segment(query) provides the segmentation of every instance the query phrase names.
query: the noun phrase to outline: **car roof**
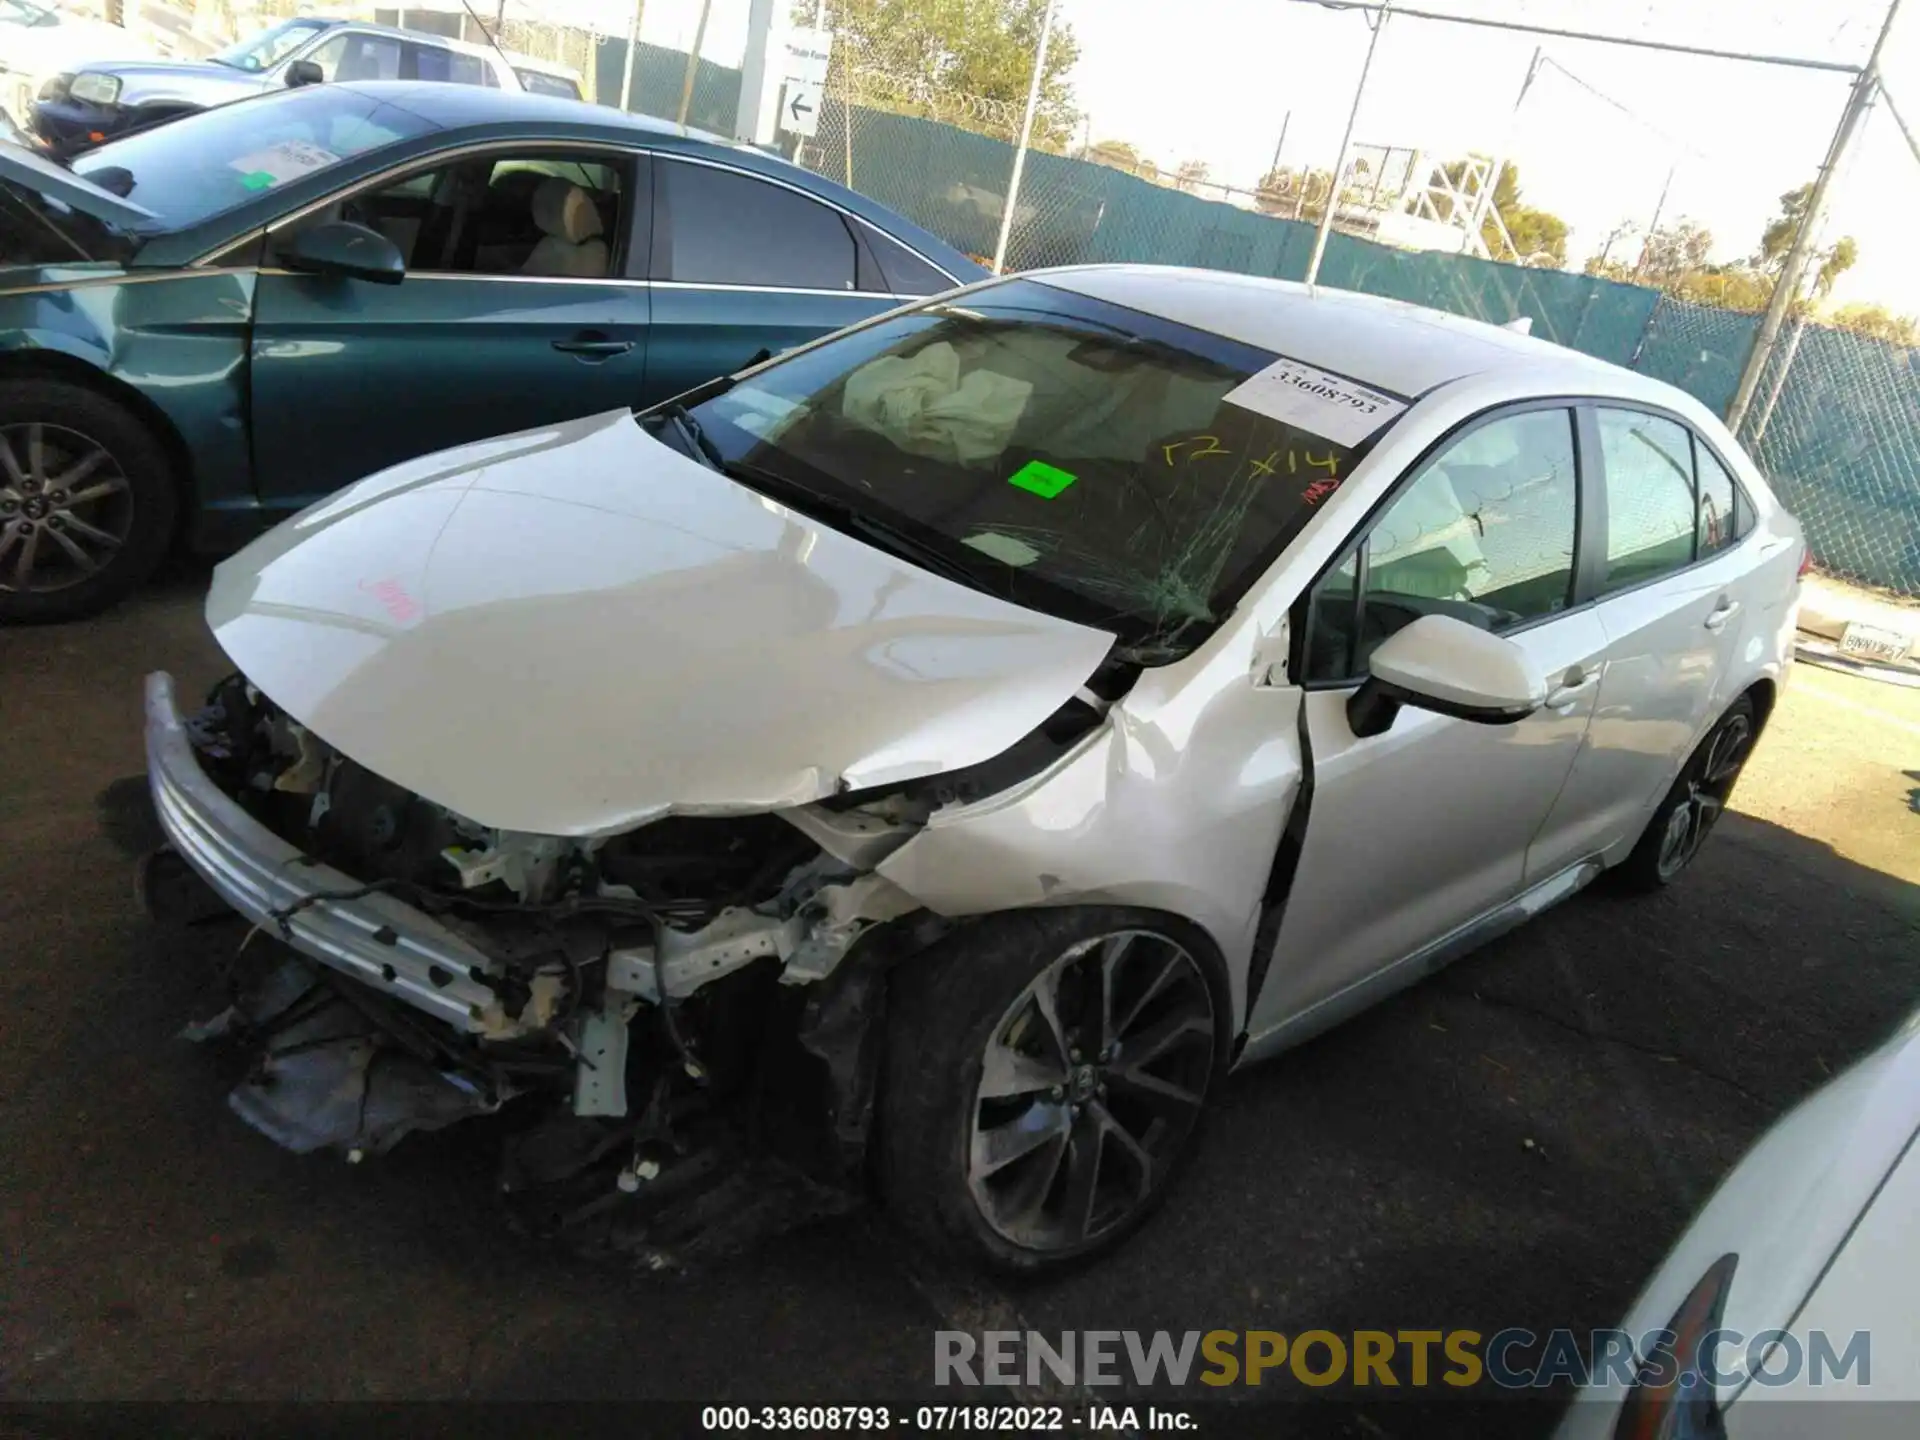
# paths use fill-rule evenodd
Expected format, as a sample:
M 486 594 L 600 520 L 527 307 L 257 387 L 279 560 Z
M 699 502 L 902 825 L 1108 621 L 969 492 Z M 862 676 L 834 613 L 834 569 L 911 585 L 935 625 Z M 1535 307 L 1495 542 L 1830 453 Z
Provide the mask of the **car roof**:
M 335 82 L 337 88 L 349 89 L 405 110 L 441 128 L 529 122 L 594 129 L 598 131 L 623 130 L 651 136 L 670 136 L 733 149 L 748 148 L 726 137 L 586 101 L 477 86 L 427 81 L 398 80 Z
M 1541 394 L 1585 391 L 1649 399 L 1691 412 L 1698 407 L 1681 391 L 1551 342 L 1480 321 L 1384 297 L 1257 276 L 1166 266 L 1118 264 L 1062 268 L 1031 273 L 1044 282 L 1256 346 L 1412 399 L 1440 385 L 1469 376 L 1501 375 Z

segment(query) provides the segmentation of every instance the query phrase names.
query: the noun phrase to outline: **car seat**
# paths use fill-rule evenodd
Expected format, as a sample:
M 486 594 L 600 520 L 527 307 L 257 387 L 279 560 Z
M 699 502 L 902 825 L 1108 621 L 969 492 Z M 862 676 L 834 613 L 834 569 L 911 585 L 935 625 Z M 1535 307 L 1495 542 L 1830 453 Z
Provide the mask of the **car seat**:
M 532 196 L 532 215 L 543 235 L 520 268 L 522 274 L 590 278 L 604 277 L 608 271 L 609 249 L 604 239 L 601 215 L 586 191 L 564 178 L 552 177 L 541 183 Z

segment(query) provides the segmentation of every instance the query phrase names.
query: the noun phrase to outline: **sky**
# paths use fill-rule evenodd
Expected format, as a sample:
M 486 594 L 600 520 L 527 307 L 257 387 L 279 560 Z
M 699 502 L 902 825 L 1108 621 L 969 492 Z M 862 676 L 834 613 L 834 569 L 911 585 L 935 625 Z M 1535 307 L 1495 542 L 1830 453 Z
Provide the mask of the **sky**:
M 1673 171 L 1662 221 L 1690 217 L 1714 233 L 1716 261 L 1751 254 L 1782 193 L 1814 177 L 1845 103 L 1850 76 L 1526 35 L 1403 17 L 1389 21 L 1377 47 L 1354 139 L 1451 155 L 1507 152 L 1520 168 L 1524 199 L 1566 219 L 1576 267 L 1624 220 L 1646 226 Z M 1284 165 L 1332 167 L 1370 34 L 1363 16 L 1290 0 L 1057 0 L 1081 47 L 1071 81 L 1091 138 L 1127 140 L 1167 170 L 1191 158 L 1206 161 L 1213 179 L 1249 188 L 1268 168 L 1285 122 Z M 1418 8 L 1730 49 L 1861 63 L 1879 30 L 1886 0 L 1446 0 L 1408 0 Z M 1835 289 L 1835 301 L 1873 300 L 1920 315 L 1920 166 L 1888 114 L 1871 112 L 1836 188 L 1825 240 L 1854 235 L 1861 258 Z M 1908 0 L 1883 57 L 1883 75 L 1910 126 L 1920 128 L 1920 0 Z M 645 0 L 643 36 L 655 44 L 689 47 L 701 0 Z M 713 0 L 703 54 L 736 65 L 744 49 L 748 0 Z M 548 0 L 546 8 L 591 9 L 603 30 L 623 30 L 624 0 Z M 1548 59 L 1516 112 L 1516 98 L 1537 45 Z M 1613 253 L 1637 254 L 1635 239 Z
M 1524 199 L 1566 219 L 1575 263 L 1597 250 L 1620 220 L 1650 222 L 1669 169 L 1675 171 L 1664 218 L 1692 217 L 1713 232 L 1719 261 L 1751 254 L 1782 193 L 1814 177 L 1845 102 L 1849 76 L 1503 32 L 1403 17 L 1389 22 L 1376 50 L 1355 133 L 1356 141 L 1455 154 L 1507 152 L 1520 167 Z M 1273 0 L 1059 0 L 1082 48 L 1074 86 L 1094 138 L 1129 139 L 1162 165 L 1203 158 L 1216 179 L 1248 185 L 1266 169 L 1289 111 L 1282 164 L 1332 167 L 1370 35 L 1362 15 Z M 1671 0 L 1598 6 L 1563 0 L 1412 0 L 1416 7 L 1724 48 L 1861 62 L 1885 15 L 1885 0 Z M 1901 312 L 1920 313 L 1920 167 L 1888 115 L 1872 112 L 1835 194 L 1826 239 L 1851 233 L 1859 243 L 1860 260 L 1835 290 L 1835 300 L 1878 300 Z M 1883 55 L 1883 73 L 1909 126 L 1920 125 L 1920 0 L 1910 0 Z M 1516 113 L 1516 100 L 1536 45 L 1549 58 Z M 1632 113 L 1599 100 L 1558 66 Z

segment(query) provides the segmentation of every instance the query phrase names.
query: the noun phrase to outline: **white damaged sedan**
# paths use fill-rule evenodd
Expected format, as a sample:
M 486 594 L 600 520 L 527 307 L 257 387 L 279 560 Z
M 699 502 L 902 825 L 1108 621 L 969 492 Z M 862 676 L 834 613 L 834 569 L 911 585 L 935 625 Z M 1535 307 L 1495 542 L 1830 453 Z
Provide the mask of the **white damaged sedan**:
M 195 871 L 223 903 L 290 946 L 220 1020 L 262 1051 L 232 1103 L 282 1144 L 373 1154 L 405 1133 L 503 1107 L 514 1112 L 506 1180 L 548 1223 L 667 1249 L 799 1179 L 810 1194 L 853 1192 L 869 1172 L 913 1229 L 980 1262 L 1032 1271 L 1114 1244 L 1162 1198 L 1225 1071 L 1296 1043 L 1614 870 L 1644 888 L 1677 878 L 1706 839 L 1786 677 L 1804 543 L 1721 423 L 1675 389 L 1525 336 L 1395 302 L 1210 272 L 1109 265 L 991 281 L 886 315 L 635 417 L 622 411 L 460 448 L 390 469 L 308 509 L 218 568 L 206 614 L 236 673 L 186 718 L 164 673 L 147 681 L 151 788 L 171 846 L 146 872 L 154 895 Z

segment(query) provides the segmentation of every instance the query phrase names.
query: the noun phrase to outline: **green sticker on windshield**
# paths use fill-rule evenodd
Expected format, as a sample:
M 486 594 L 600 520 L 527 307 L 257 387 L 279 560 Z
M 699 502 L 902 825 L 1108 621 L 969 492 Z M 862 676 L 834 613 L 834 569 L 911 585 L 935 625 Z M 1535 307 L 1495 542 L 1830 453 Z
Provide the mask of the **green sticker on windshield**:
M 1009 478 L 1009 483 L 1045 499 L 1056 498 L 1078 478 L 1072 473 L 1038 460 L 1031 460 Z
M 273 186 L 275 177 L 266 171 L 255 171 L 241 176 L 241 183 L 244 188 L 250 191 L 259 191 L 268 189 Z

